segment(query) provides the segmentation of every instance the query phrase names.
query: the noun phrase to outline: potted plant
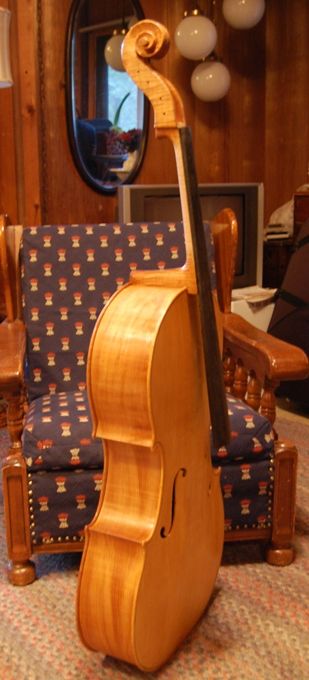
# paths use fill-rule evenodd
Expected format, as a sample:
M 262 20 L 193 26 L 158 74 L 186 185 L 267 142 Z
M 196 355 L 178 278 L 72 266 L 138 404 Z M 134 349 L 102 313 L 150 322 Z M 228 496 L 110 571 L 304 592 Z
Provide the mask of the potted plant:
M 123 130 L 118 126 L 121 111 L 125 102 L 129 96 L 131 92 L 127 92 L 125 96 L 124 96 L 116 110 L 112 126 L 109 130 L 106 136 L 106 151 L 108 155 L 125 155 L 127 152 L 124 140 L 121 137 Z

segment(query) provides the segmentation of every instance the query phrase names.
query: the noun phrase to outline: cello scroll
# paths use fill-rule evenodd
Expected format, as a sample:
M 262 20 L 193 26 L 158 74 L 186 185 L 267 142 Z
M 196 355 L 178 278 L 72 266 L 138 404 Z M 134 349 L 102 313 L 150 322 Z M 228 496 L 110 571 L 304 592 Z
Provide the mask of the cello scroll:
M 169 35 L 167 29 L 156 21 L 144 20 L 131 28 L 123 43 L 122 52 L 122 58 L 124 66 L 131 77 L 152 103 L 154 111 L 154 127 L 158 135 L 161 128 L 176 128 L 185 125 L 185 115 L 182 101 L 178 92 L 171 82 L 161 74 L 153 70 L 149 63 L 150 58 L 160 59 L 167 53 L 169 46 Z

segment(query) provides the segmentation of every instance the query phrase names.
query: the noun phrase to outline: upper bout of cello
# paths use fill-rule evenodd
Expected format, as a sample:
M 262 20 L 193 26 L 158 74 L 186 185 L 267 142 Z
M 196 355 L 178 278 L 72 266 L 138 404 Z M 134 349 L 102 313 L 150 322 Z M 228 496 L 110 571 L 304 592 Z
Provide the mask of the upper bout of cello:
M 89 349 L 87 369 L 87 387 L 93 418 L 95 435 L 102 438 L 129 442 L 146 446 L 153 446 L 154 434 L 150 407 L 150 383 L 151 363 L 158 332 L 168 310 L 174 301 L 184 290 L 174 287 L 129 284 L 118 291 L 110 301 L 99 318 L 94 331 Z

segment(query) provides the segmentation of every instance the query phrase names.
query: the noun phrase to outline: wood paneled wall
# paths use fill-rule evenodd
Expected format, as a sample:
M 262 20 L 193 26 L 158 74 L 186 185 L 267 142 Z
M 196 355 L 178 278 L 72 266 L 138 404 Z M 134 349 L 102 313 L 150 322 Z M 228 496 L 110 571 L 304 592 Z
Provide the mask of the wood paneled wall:
M 221 102 L 206 104 L 196 99 L 190 88 L 190 77 L 194 64 L 179 55 L 173 44 L 165 61 L 157 66 L 176 84 L 184 100 L 188 123 L 192 126 L 199 182 L 265 182 L 265 222 L 274 209 L 288 200 L 298 186 L 308 180 L 309 140 L 308 118 L 309 102 L 308 78 L 309 74 L 309 1 L 302 0 L 267 0 L 266 15 L 257 27 L 246 32 L 230 29 L 222 19 L 221 0 L 217 0 L 218 52 L 231 71 L 232 83 L 228 94 Z M 65 67 L 65 43 L 67 22 L 72 0 L 2 0 L 2 5 L 12 9 L 12 29 L 11 33 L 14 88 L 1 91 L 0 122 L 0 211 L 6 211 L 13 222 L 34 223 L 114 220 L 117 198 L 98 194 L 88 187 L 80 177 L 73 163 L 67 136 L 65 97 L 66 78 Z M 162 183 L 177 181 L 172 149 L 166 140 L 155 141 L 151 124 L 144 162 L 136 181 L 140 183 Z M 146 16 L 159 20 L 166 24 L 172 35 L 186 8 L 192 5 L 184 0 L 140 0 Z

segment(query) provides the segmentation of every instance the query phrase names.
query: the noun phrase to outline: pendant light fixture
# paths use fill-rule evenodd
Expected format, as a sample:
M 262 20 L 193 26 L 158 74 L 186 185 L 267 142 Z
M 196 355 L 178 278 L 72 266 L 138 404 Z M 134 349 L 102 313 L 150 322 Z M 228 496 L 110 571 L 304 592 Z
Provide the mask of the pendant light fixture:
M 197 97 L 203 101 L 218 101 L 226 95 L 229 89 L 231 81 L 231 77 L 229 71 L 226 66 L 213 55 L 198 65 L 194 70 L 191 77 L 191 86 L 194 93 Z
M 175 42 L 179 51 L 184 57 L 194 60 L 202 60 L 202 62 L 195 67 L 191 77 L 191 87 L 195 95 L 200 99 L 204 101 L 216 101 L 224 97 L 229 88 L 231 80 L 229 72 L 227 68 L 217 57 L 214 51 L 217 41 L 217 30 L 214 22 L 204 15 L 198 7 L 190 12 L 185 12 L 184 18 L 177 27 L 175 33 Z
M 194 68 L 191 78 L 191 87 L 195 95 L 203 101 L 217 101 L 224 97 L 228 92 L 231 82 L 231 77 L 228 69 L 217 56 L 214 50 L 217 42 L 217 30 L 215 21 L 205 16 L 198 6 L 191 11 L 186 11 L 182 20 L 177 27 L 175 33 L 175 43 L 181 55 L 192 60 L 203 60 Z M 231 27 L 239 29 L 248 29 L 256 25 L 263 16 L 265 9 L 265 0 L 222 0 L 222 10 L 224 18 Z M 212 19 L 216 12 L 216 0 L 208 0 L 208 7 Z
M 124 71 L 125 69 L 122 62 L 121 49 L 126 30 L 124 28 L 120 29 L 114 29 L 113 34 L 106 43 L 104 51 L 104 55 L 106 63 L 115 70 L 120 71 Z
M 125 0 L 122 0 L 122 17 L 121 26 L 115 28 L 112 35 L 106 43 L 104 51 L 104 57 L 107 64 L 116 71 L 125 71 L 122 60 L 121 52 L 122 48 L 123 40 L 130 27 L 135 23 L 135 16 L 125 17 Z
M 184 17 L 177 27 L 175 33 L 175 42 L 178 49 L 182 56 L 189 59 L 196 60 L 204 59 L 213 51 L 217 41 L 217 31 L 213 22 L 202 14 L 201 10 L 197 8 L 190 12 L 185 12 Z
M 261 19 L 265 10 L 265 0 L 223 0 L 222 10 L 224 18 L 231 27 L 238 29 L 249 29 L 256 25 Z

